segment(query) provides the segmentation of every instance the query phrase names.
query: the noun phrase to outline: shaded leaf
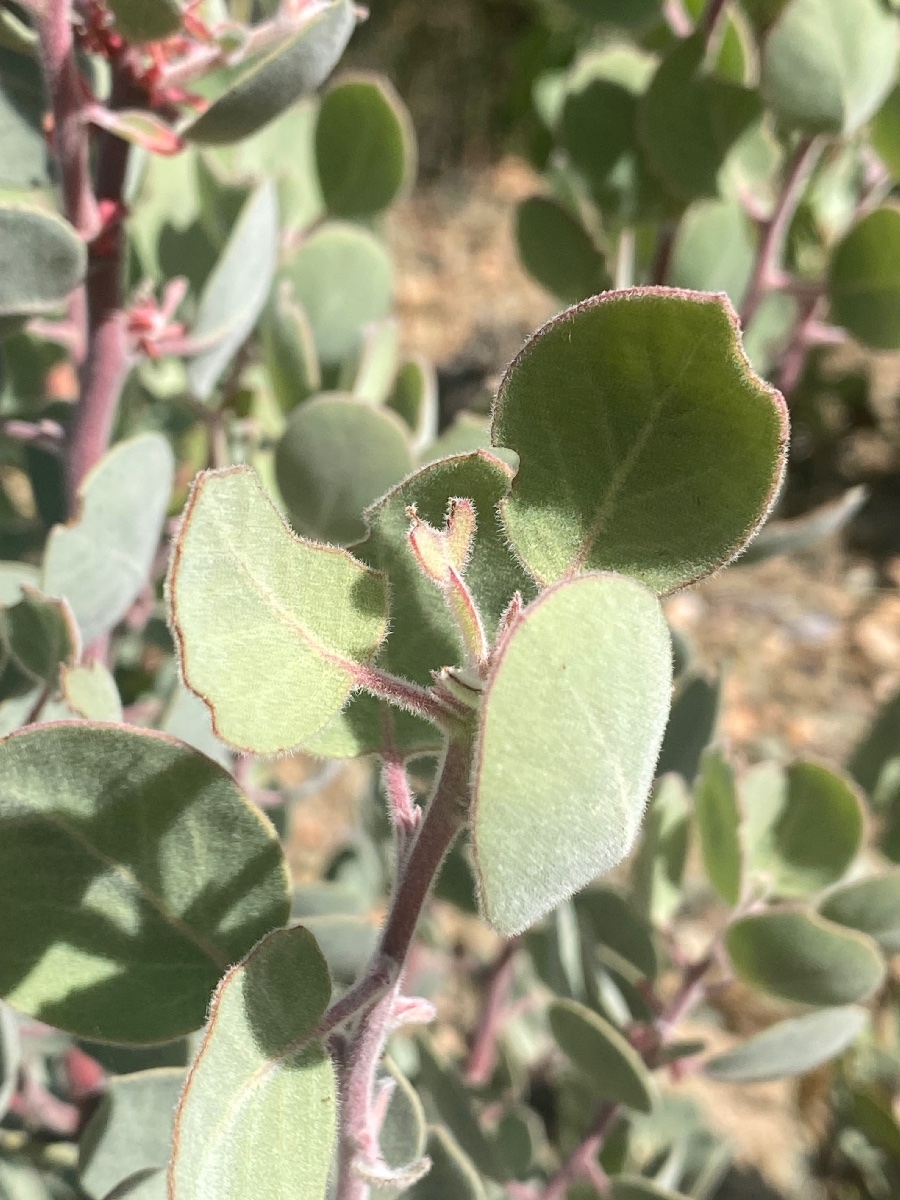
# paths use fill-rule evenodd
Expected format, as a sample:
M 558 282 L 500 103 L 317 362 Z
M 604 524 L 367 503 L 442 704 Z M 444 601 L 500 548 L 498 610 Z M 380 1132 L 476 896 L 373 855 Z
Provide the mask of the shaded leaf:
M 50 183 L 49 157 L 47 141 L 42 128 L 47 102 L 41 68 L 37 57 L 0 46 L 0 143 L 4 148 L 0 172 L 0 187 L 31 189 L 45 187 Z M 12 15 L 5 11 L 4 16 Z
M 191 1072 L 177 1112 L 174 1151 L 169 1170 L 169 1200 L 246 1200 L 246 1196 L 291 1197 L 300 1200 L 324 1200 L 336 1131 L 337 1102 L 335 1072 L 316 1030 L 332 993 L 327 968 L 311 934 L 301 927 L 271 933 L 237 966 L 228 971 L 213 999 L 206 1036 Z
M 633 868 L 632 885 L 635 902 L 642 914 L 655 925 L 667 925 L 678 908 L 682 898 L 682 882 L 688 853 L 690 834 L 690 809 L 687 788 L 679 775 L 668 774 L 659 778 L 654 789 Z
M 419 1043 L 420 1067 L 420 1084 L 427 1092 L 442 1122 L 446 1125 L 462 1152 L 480 1174 L 501 1181 L 506 1180 L 507 1174 L 496 1148 L 481 1127 L 473 1098 L 464 1086 L 458 1073 L 450 1068 L 438 1058 L 427 1041 L 423 1038 Z M 429 1137 L 429 1156 L 431 1157 L 431 1138 Z
M 702 858 L 707 876 L 723 900 L 733 906 L 738 904 L 742 892 L 743 852 L 740 835 L 741 815 L 732 768 L 720 750 L 711 749 L 704 754 L 699 778 L 695 790 L 695 811 Z
M 60 674 L 60 683 L 63 699 L 76 714 L 86 720 L 98 722 L 120 722 L 122 718 L 122 704 L 114 678 L 107 668 L 98 660 L 72 667 L 62 666 Z
M 726 1082 L 758 1082 L 804 1074 L 837 1056 L 855 1039 L 869 1021 L 867 1010 L 857 1007 L 827 1009 L 778 1023 L 728 1052 L 708 1060 L 704 1065 L 704 1072 L 712 1078 Z
M 432 1164 L 430 1170 L 407 1194 L 414 1200 L 486 1200 L 486 1193 L 475 1167 L 453 1138 L 449 1131 L 440 1127 L 430 1127 L 426 1152 Z
M 756 234 L 743 207 L 735 200 L 706 200 L 695 203 L 687 210 L 678 227 L 666 282 L 678 287 L 713 292 L 725 292 L 737 309 L 740 305 L 750 279 L 756 255 Z
M 651 1111 L 654 1101 L 654 1090 L 651 1078 L 639 1055 L 616 1028 L 586 1007 L 572 1000 L 562 1000 L 553 1002 L 549 1011 L 550 1025 L 557 1043 L 578 1070 L 587 1077 L 596 1096 L 645 1113 Z
M 612 282 L 605 259 L 582 224 L 558 200 L 534 195 L 518 205 L 516 213 L 516 237 L 520 259 L 531 276 L 546 289 L 566 302 L 580 301 L 610 287 Z
M 357 981 L 372 958 L 378 943 L 380 928 L 370 917 L 352 915 L 328 914 L 304 917 L 302 923 L 313 935 L 328 966 L 331 978 L 339 987 L 348 987 Z
M 721 697 L 721 685 L 719 680 L 712 681 L 705 676 L 690 674 L 681 679 L 675 694 L 656 771 L 658 777 L 673 772 L 677 773 L 689 784 L 693 784 L 699 769 L 702 754 L 714 737 L 718 722 Z
M 109 7 L 115 19 L 116 28 L 126 40 L 138 43 L 160 40 L 176 32 L 181 26 L 182 12 L 178 0 L 109 0 Z
M 610 1200 L 687 1200 L 682 1195 L 658 1184 L 654 1180 L 641 1176 L 622 1175 L 612 1178 L 610 1188 Z
M 843 326 L 864 345 L 873 349 L 893 349 L 900 346 L 900 206 L 887 205 L 869 214 L 854 226 L 836 248 L 830 262 L 828 286 L 832 319 Z
M 70 524 L 53 527 L 44 554 L 41 590 L 49 596 L 67 599 L 87 647 L 121 620 L 144 587 L 148 585 L 170 499 L 174 477 L 174 456 L 167 440 L 160 434 L 146 433 L 116 445 L 86 476 L 80 487 L 78 513 Z
M 201 1026 L 212 990 L 226 966 L 248 950 L 266 931 L 286 920 L 289 902 L 285 866 L 275 834 L 223 769 L 167 736 L 119 727 L 57 724 L 26 730 L 0 742 L 0 764 L 6 787 L 0 800 L 0 923 L 5 930 L 0 972 L 0 990 L 15 1007 L 58 1028 L 96 1039 L 140 1043 L 174 1039 Z M 41 922 L 29 919 L 39 905 Z
M 413 461 L 408 436 L 402 423 L 394 414 L 340 393 L 325 393 L 302 404 L 291 415 L 275 453 L 276 478 L 293 527 L 303 535 L 342 546 L 357 542 L 366 534 L 363 511 L 413 470 Z
M 86 266 L 86 247 L 71 225 L 43 205 L 29 201 L 27 192 L 19 199 L 6 194 L 0 201 L 0 315 L 48 313 L 61 308 L 68 296 L 82 281 Z
M 766 560 L 777 555 L 801 553 L 816 546 L 819 542 L 836 534 L 849 524 L 867 501 L 869 492 L 865 486 L 861 485 L 846 490 L 838 499 L 819 506 L 797 518 L 768 522 L 738 561 L 738 566 Z
M 0 640 L 10 659 L 6 671 L 12 663 L 33 680 L 56 687 L 61 669 L 67 664 L 71 665 L 80 655 L 80 636 L 69 605 L 65 602 L 45 598 L 37 591 L 27 587 L 23 591 L 22 599 L 0 612 Z
M 185 1081 L 185 1072 L 178 1068 L 160 1068 L 112 1078 L 105 1094 L 84 1130 L 79 1147 L 79 1172 L 81 1187 L 95 1200 L 103 1200 L 107 1193 L 138 1173 L 165 1168 L 170 1157 L 175 1110 Z
M 588 574 L 549 589 L 527 608 L 502 644 L 486 684 L 480 717 L 473 781 L 472 841 L 483 913 L 497 930 L 508 935 L 520 932 L 596 876 L 619 864 L 631 848 L 644 810 L 670 702 L 671 652 L 668 630 L 655 599 L 632 579 Z M 559 788 L 559 770 L 566 763 L 566 788 Z
M 747 983 L 788 1000 L 823 1007 L 847 1004 L 866 999 L 882 984 L 885 969 L 883 961 L 871 939 L 804 911 L 778 910 L 742 918 L 730 926 L 726 934 L 725 945 L 736 973 Z
M 387 633 L 387 600 L 384 579 L 343 551 L 306 542 L 294 536 L 268 498 L 254 471 L 238 467 L 199 475 L 188 504 L 170 570 L 168 594 L 185 683 L 211 708 L 216 733 L 235 748 L 270 754 L 295 747 L 320 733 L 338 716 L 356 684 L 356 666 L 369 662 Z M 259 677 L 259 662 L 269 663 L 264 682 Z
M 822 916 L 835 923 L 866 933 L 878 942 L 885 954 L 900 953 L 900 874 L 892 873 L 845 885 L 829 893 L 818 907 Z
M 625 897 L 609 888 L 591 888 L 580 893 L 574 900 L 576 909 L 593 940 L 609 948 L 635 967 L 640 974 L 651 980 L 656 978 L 658 966 L 652 931 Z
M 383 210 L 409 186 L 415 174 L 415 132 L 408 112 L 400 97 L 387 81 L 376 75 L 359 75 L 344 78 L 327 92 L 322 100 L 316 127 L 316 163 L 322 192 L 329 211 L 336 216 L 357 219 L 373 216 Z
M 22 1049 L 17 1019 L 9 1007 L 0 1000 L 0 1122 L 5 1117 L 13 1097 L 18 1089 L 19 1073 L 22 1062 Z
M 296 303 L 290 283 L 283 279 L 272 300 L 262 328 L 262 345 L 269 376 L 277 399 L 283 411 L 287 412 L 321 389 L 321 373 L 310 323 L 303 309 Z
M 741 353 L 735 315 L 723 298 L 663 289 L 638 289 L 604 295 L 560 314 L 536 333 L 510 366 L 499 389 L 491 438 L 518 453 L 521 465 L 501 514 L 515 549 L 538 580 L 549 583 L 581 570 L 621 570 L 663 593 L 704 576 L 734 557 L 752 537 L 772 503 L 782 475 L 788 416 L 782 398 L 753 375 Z
M 436 373 L 432 364 L 421 356 L 415 356 L 402 363 L 396 375 L 391 393 L 385 403 L 404 420 L 412 432 L 412 449 L 418 453 L 433 442 L 437 432 L 438 420 L 438 389 Z M 489 444 L 489 439 L 486 435 L 484 441 L 485 449 Z

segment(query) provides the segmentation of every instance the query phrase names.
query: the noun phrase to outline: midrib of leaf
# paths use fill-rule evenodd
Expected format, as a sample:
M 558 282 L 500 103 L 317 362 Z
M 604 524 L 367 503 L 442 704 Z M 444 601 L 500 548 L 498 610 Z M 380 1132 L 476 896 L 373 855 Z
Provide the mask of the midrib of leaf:
M 595 545 L 615 511 L 619 498 L 665 407 L 691 366 L 703 341 L 693 344 L 688 353 L 676 379 L 662 392 L 652 407 L 645 422 L 633 444 L 615 471 L 605 494 L 598 505 L 590 526 L 567 572 L 569 578 L 580 570 L 590 555 Z
M 168 925 L 187 941 L 203 952 L 220 971 L 226 970 L 230 960 L 215 944 L 204 937 L 173 912 L 163 899 L 150 890 L 122 863 L 106 855 L 92 842 L 57 814 L 45 811 L 40 813 L 40 818 L 66 834 L 93 858 L 115 873 L 122 881 L 134 889 L 146 903 L 158 913 Z
M 272 589 L 255 576 L 249 565 L 238 554 L 225 535 L 226 532 L 218 514 L 212 509 L 210 516 L 221 544 L 246 579 L 258 597 L 280 623 L 298 636 L 301 641 L 318 655 L 330 664 L 337 666 L 350 675 L 355 677 L 357 664 L 324 645 L 313 632 L 282 604 Z

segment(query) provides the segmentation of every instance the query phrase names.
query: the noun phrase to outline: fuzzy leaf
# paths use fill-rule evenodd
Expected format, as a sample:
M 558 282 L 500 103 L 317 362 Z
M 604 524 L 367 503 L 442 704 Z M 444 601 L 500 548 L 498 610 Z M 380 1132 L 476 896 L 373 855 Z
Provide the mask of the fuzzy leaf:
M 307 314 L 318 354 L 324 365 L 335 365 L 361 349 L 365 325 L 389 315 L 393 297 L 393 272 L 391 262 L 382 244 L 368 231 L 358 226 L 330 221 L 306 239 L 284 268 L 285 277 L 291 281 L 297 300 Z
M 35 590 L 27 589 L 17 603 L 0 612 L 0 638 L 13 664 L 24 672 L 30 679 L 56 687 L 61 668 L 74 662 L 80 656 L 80 638 L 71 610 L 65 601 L 48 600 Z
M 637 577 L 654 590 L 664 593 L 706 575 L 734 557 L 752 537 L 770 509 L 782 475 L 788 426 L 786 407 L 780 395 L 754 376 L 740 349 L 736 318 L 725 298 L 653 288 L 607 294 L 568 310 L 537 331 L 509 368 L 499 388 L 491 439 L 517 452 L 521 464 L 502 514 L 513 545 L 536 579 L 547 584 L 579 571 L 614 570 Z
M 840 1054 L 858 1035 L 868 1022 L 869 1016 L 865 1009 L 857 1007 L 827 1009 L 778 1023 L 728 1052 L 709 1059 L 704 1065 L 704 1073 L 717 1080 L 733 1083 L 759 1082 L 805 1074 Z
M 47 106 L 43 75 L 37 57 L 0 46 L 0 143 L 4 148 L 0 170 L 0 188 L 42 189 L 50 184 L 49 155 L 47 141 L 42 129 L 42 122 Z
M 218 144 L 237 141 L 255 132 L 289 108 L 305 94 L 315 91 L 326 79 L 338 61 L 355 27 L 356 17 L 352 0 L 326 0 L 309 10 L 292 29 L 289 21 L 282 24 L 284 31 L 249 61 L 227 72 L 224 90 L 202 114 L 183 131 L 185 137 L 198 142 Z
M 176 1114 L 174 1151 L 169 1170 L 169 1200 L 245 1200 L 249 1196 L 264 1196 L 272 1200 L 324 1200 L 336 1131 L 337 1101 L 334 1069 L 315 1031 L 332 993 L 327 967 L 311 934 L 301 927 L 271 933 L 237 966 L 228 971 L 213 999 L 207 1032 Z
M 17 314 L 40 314 L 60 309 L 68 296 L 83 280 L 86 266 L 86 251 L 84 243 L 71 225 L 49 209 L 30 201 L 26 192 L 20 200 L 7 193 L 0 201 L 0 317 Z
M 119 727 L 57 724 L 24 731 L 0 742 L 0 765 L 5 786 L 0 802 L 0 923 L 4 930 L 4 950 L 0 962 L 0 992 L 16 1007 L 38 1019 L 86 1037 L 138 1043 L 174 1039 L 201 1026 L 212 990 L 226 966 L 245 953 L 266 931 L 286 920 L 289 904 L 285 866 L 275 834 L 223 769 L 169 737 Z M 27 917 L 39 905 L 41 922 Z
M 379 1147 L 384 1161 L 391 1170 L 403 1174 L 413 1173 L 419 1170 L 425 1152 L 427 1135 L 424 1110 L 417 1094 L 409 1082 L 390 1059 L 385 1058 L 385 1082 L 391 1081 L 393 1088 L 379 1135 Z M 392 1200 L 408 1189 L 378 1188 L 378 1196 L 383 1200 Z
M 571 1000 L 563 1000 L 552 1003 L 549 1013 L 550 1026 L 557 1043 L 574 1065 L 589 1081 L 593 1092 L 599 1098 L 623 1104 L 639 1112 L 650 1113 L 654 1102 L 654 1090 L 652 1080 L 639 1055 L 615 1027 L 585 1006 Z
M 412 445 L 414 451 L 418 453 L 431 443 L 436 436 L 438 423 L 438 387 L 435 369 L 429 361 L 420 356 L 415 356 L 402 363 L 394 381 L 391 393 L 386 400 L 386 406 L 396 412 L 408 424 L 413 436 Z
M 719 716 L 721 688 L 718 680 L 713 681 L 702 675 L 689 674 L 680 679 L 676 690 L 656 771 L 659 777 L 669 773 L 677 773 L 689 784 L 693 784 L 700 767 L 702 753 L 714 738 Z
M 246 202 L 219 260 L 203 291 L 192 331 L 192 339 L 203 344 L 209 343 L 209 348 L 189 359 L 187 366 L 188 381 L 197 398 L 208 400 L 221 376 L 254 327 L 267 301 L 276 269 L 279 231 L 276 191 L 271 181 L 260 185 Z
M 743 918 L 731 925 L 726 934 L 725 944 L 735 971 L 745 982 L 777 996 L 800 1003 L 826 1007 L 853 1003 L 867 998 L 882 984 L 886 967 L 873 940 L 856 932 L 850 932 L 814 914 L 796 910 L 776 910 Z
M 677 287 L 712 292 L 725 292 L 735 307 L 739 308 L 751 276 L 756 254 L 756 237 L 752 225 L 743 208 L 737 201 L 719 200 L 704 200 L 693 204 L 686 212 L 679 225 L 673 247 L 667 282 Z
M 396 317 L 390 317 L 380 321 L 372 322 L 365 331 L 362 348 L 352 378 L 351 388 L 354 399 L 376 407 L 385 403 L 391 391 L 398 369 L 400 353 L 400 326 Z
M 691 826 L 687 788 L 679 775 L 669 774 L 661 777 L 655 787 L 634 864 L 632 882 L 635 903 L 641 913 L 654 925 L 668 925 L 682 899 L 682 882 L 688 854 Z
M 122 706 L 119 692 L 112 674 L 101 662 L 95 660 L 72 667 L 63 666 L 60 673 L 60 683 L 63 699 L 76 714 L 86 720 L 108 722 L 120 722 L 122 718 Z
M 898 52 L 898 22 L 879 0 L 788 0 L 764 41 L 762 85 L 766 101 L 783 123 L 816 132 L 852 134 L 874 114 L 893 85 Z
M 93 1200 L 103 1200 L 107 1193 L 139 1172 L 165 1168 L 169 1160 L 175 1111 L 185 1081 L 185 1072 L 179 1068 L 160 1068 L 112 1078 L 105 1094 L 84 1130 L 79 1147 L 79 1173 L 81 1186 Z
M 671 643 L 658 603 L 642 586 L 626 578 L 591 574 L 551 587 L 526 609 L 502 644 L 486 684 L 479 725 L 473 779 L 472 841 L 484 915 L 500 933 L 519 933 L 595 877 L 617 865 L 631 849 L 644 810 L 669 708 L 671 685 Z M 560 764 L 566 763 L 566 787 L 559 788 Z
M 355 667 L 371 660 L 387 631 L 387 598 L 383 579 L 345 552 L 295 538 L 250 468 L 236 467 L 199 476 L 188 504 L 169 574 L 170 607 L 185 683 L 210 706 L 217 734 L 236 748 L 268 755 L 295 747 L 322 732 L 340 713 L 355 685 Z M 264 679 L 258 674 L 261 661 L 268 664 Z
M 520 204 L 516 214 L 516 234 L 519 256 L 528 273 L 543 287 L 567 303 L 583 300 L 610 287 L 612 283 L 605 259 L 582 224 L 558 200 L 534 195 Z
M 832 254 L 828 284 L 832 319 L 843 326 L 864 345 L 873 349 L 886 350 L 900 348 L 900 205 L 887 205 L 866 216 L 852 228 Z
M 373 75 L 357 75 L 343 79 L 328 91 L 322 101 L 316 128 L 316 163 L 322 192 L 329 211 L 335 216 L 356 219 L 371 217 L 382 211 L 410 185 L 415 173 L 415 134 L 409 114 L 398 94 L 387 81 Z
M 325 393 L 301 405 L 292 413 L 275 453 L 276 478 L 293 527 L 302 535 L 339 545 L 349 545 L 365 536 L 364 510 L 412 471 L 413 463 L 408 437 L 401 421 L 395 415 L 339 393 Z
M 696 820 L 702 857 L 707 876 L 723 900 L 731 906 L 737 905 L 741 897 L 743 866 L 743 851 L 740 834 L 741 815 L 732 768 L 720 750 L 710 750 L 704 754 L 695 793 Z
M 112 628 L 123 616 L 149 581 L 174 481 L 174 456 L 164 436 L 148 432 L 117 445 L 88 473 L 79 490 L 79 510 L 73 523 L 53 527 L 44 554 L 41 589 L 46 595 L 68 600 L 86 647 Z
M 282 409 L 286 413 L 321 389 L 321 373 L 311 328 L 305 312 L 295 301 L 291 285 L 283 280 L 270 305 L 262 330 L 262 343 L 266 366 L 277 399 Z
M 576 897 L 575 906 L 584 926 L 589 930 L 592 940 L 612 950 L 627 962 L 633 965 L 640 974 L 651 980 L 656 978 L 658 965 L 652 930 L 637 912 L 632 904 L 616 891 L 605 887 L 585 890 Z
M 821 915 L 831 921 L 867 934 L 878 942 L 885 954 L 900 953 L 900 874 L 893 873 L 849 884 L 830 892 L 818 907 Z

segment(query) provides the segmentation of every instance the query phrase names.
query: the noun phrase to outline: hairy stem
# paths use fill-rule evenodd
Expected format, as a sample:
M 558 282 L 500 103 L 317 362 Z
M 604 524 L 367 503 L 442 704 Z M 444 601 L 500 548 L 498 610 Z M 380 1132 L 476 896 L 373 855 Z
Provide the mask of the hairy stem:
M 377 1134 L 373 1110 L 376 1071 L 387 1039 L 392 1030 L 396 1002 L 399 998 L 402 975 L 418 922 L 442 862 L 465 823 L 468 807 L 471 747 L 468 737 L 449 741 L 440 775 L 421 825 L 399 872 L 380 943 L 366 977 L 352 991 L 363 995 L 368 979 L 387 970 L 395 976 L 390 987 L 363 1013 L 349 1047 L 342 1083 L 342 1120 L 337 1200 L 367 1200 L 370 1185 L 356 1172 L 354 1163 L 377 1154 Z
M 765 224 L 753 271 L 740 312 L 741 322 L 745 330 L 753 318 L 767 292 L 778 285 L 786 240 L 790 225 L 807 183 L 825 143 L 822 137 L 806 137 L 799 142 L 787 168 L 781 191 L 771 219 Z

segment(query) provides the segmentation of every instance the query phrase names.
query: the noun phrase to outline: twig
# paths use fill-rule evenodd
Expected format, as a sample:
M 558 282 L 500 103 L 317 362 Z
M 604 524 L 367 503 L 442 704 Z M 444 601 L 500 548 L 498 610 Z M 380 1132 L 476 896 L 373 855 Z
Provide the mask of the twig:
M 807 137 L 800 141 L 788 166 L 781 191 L 770 221 L 765 224 L 752 275 L 741 308 L 740 316 L 742 325 L 745 330 L 756 313 L 766 293 L 779 284 L 785 243 L 791 222 L 815 164 L 825 145 L 823 137 Z
M 506 1001 L 515 971 L 515 958 L 520 945 L 519 939 L 515 938 L 506 942 L 491 969 L 487 991 L 479 1025 L 465 1066 L 464 1077 L 468 1086 L 479 1087 L 487 1083 L 493 1072 L 496 1060 L 498 1032 L 506 1010 Z
M 711 40 L 727 3 L 727 0 L 708 0 L 707 5 L 697 24 L 697 30 L 705 35 L 708 41 Z
M 580 1180 L 589 1179 L 598 1190 L 604 1190 L 609 1183 L 596 1160 L 606 1140 L 619 1118 L 621 1109 L 617 1105 L 606 1103 L 599 1110 L 588 1132 L 576 1148 L 572 1151 L 558 1171 L 536 1195 L 534 1200 L 563 1200 L 570 1188 Z
M 357 686 L 370 693 L 445 729 L 457 722 L 463 714 L 461 710 L 452 706 L 449 698 L 445 700 L 434 691 L 393 675 L 376 667 L 358 666 L 354 671 L 354 678 Z

